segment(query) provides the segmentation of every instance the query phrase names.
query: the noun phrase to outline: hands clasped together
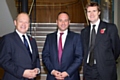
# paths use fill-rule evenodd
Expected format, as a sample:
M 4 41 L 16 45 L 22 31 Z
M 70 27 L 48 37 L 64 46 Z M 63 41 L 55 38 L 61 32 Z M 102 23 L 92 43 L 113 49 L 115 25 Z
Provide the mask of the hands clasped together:
M 64 80 L 65 77 L 69 76 L 67 72 L 63 71 L 65 72 L 60 72 L 56 70 L 53 70 L 51 74 L 54 75 L 57 80 Z

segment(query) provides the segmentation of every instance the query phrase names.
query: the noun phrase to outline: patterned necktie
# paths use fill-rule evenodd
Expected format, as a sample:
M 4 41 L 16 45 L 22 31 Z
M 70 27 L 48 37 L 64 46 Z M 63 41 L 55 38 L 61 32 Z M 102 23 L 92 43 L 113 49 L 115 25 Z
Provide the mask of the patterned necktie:
M 96 35 L 95 29 L 95 25 L 93 25 L 92 33 L 91 34 L 91 38 L 90 47 L 90 51 L 89 64 L 91 66 L 93 66 L 94 62 L 94 48 Z
M 31 58 L 32 60 L 32 54 L 31 54 L 29 46 L 27 41 L 24 34 L 23 36 L 22 34 L 23 38 L 25 47 L 26 47 Z
M 62 37 L 63 33 L 60 33 L 59 41 L 58 48 L 58 59 L 59 57 L 58 61 L 59 59 L 59 64 L 61 64 L 62 51 Z

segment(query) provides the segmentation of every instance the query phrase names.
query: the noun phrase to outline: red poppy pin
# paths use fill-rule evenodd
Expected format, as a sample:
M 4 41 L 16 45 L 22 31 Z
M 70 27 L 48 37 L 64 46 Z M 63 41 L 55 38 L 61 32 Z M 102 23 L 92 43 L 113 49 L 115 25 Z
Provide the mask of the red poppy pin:
M 32 37 L 30 37 L 30 40 L 32 40 Z
M 100 30 L 100 33 L 103 34 L 104 34 L 104 33 L 106 29 L 107 28 L 104 28 Z

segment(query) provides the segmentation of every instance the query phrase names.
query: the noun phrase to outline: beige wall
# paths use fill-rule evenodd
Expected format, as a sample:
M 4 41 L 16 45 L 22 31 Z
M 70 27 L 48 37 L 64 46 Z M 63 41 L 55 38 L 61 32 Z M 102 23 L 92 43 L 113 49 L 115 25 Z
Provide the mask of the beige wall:
M 114 22 L 117 26 L 119 33 L 120 36 L 120 9 L 119 11 L 120 5 L 120 0 L 114 0 Z M 117 70 L 118 76 L 118 80 L 120 80 L 120 56 L 118 59 Z

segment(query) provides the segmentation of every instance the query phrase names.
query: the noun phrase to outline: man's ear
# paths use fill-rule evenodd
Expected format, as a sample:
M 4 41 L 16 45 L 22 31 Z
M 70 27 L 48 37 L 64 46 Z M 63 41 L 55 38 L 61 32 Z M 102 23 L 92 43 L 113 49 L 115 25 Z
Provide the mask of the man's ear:
M 99 16 L 101 14 L 100 10 L 99 12 Z
M 16 20 L 14 20 L 14 25 L 16 25 Z
M 72 20 L 69 20 L 69 24 L 71 21 Z

